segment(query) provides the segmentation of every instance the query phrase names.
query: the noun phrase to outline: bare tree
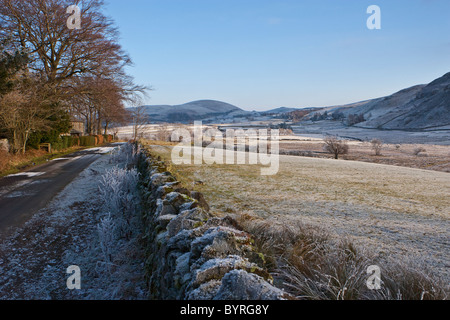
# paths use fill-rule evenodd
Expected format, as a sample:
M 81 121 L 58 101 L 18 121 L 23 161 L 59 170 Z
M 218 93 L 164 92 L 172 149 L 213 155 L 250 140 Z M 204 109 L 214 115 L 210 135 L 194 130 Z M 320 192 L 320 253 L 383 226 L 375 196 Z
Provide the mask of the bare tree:
M 83 74 L 98 75 L 109 74 L 126 64 L 130 63 L 130 59 L 122 50 L 118 42 L 118 33 L 111 19 L 107 18 L 102 12 L 104 4 L 102 0 L 23 0 L 19 1 L 13 0 L 0 0 L 0 15 L 2 22 L 2 28 L 0 32 L 0 37 L 13 39 L 16 49 L 26 50 L 31 58 L 30 68 L 46 77 L 49 83 L 60 84 L 74 76 Z M 67 27 L 67 8 L 75 3 L 81 7 L 82 26 L 81 30 L 72 30 Z
M 344 154 L 348 154 L 349 150 L 349 147 L 347 141 L 343 140 L 339 140 L 336 136 L 330 136 L 326 138 L 325 137 L 324 142 L 325 142 L 324 149 L 327 152 L 334 155 L 335 159 L 339 159 L 339 156 Z
M 169 130 L 169 126 L 166 124 L 162 124 L 158 126 L 157 130 L 156 139 L 160 141 L 167 142 L 171 140 L 171 131 Z
M 143 137 L 148 126 L 149 122 L 149 118 L 146 112 L 145 106 L 140 106 L 133 109 L 132 108 L 131 115 L 133 127 L 133 140 L 137 140 Z
M 120 95 L 120 100 L 132 100 L 135 94 L 145 93 L 148 88 L 134 84 L 132 79 L 125 71 L 125 67 L 132 64 L 130 57 L 125 53 L 119 43 L 118 36 L 118 31 L 112 20 L 104 15 L 104 0 L 0 0 L 0 39 L 10 39 L 11 49 L 27 53 L 29 60 L 28 68 L 43 79 L 51 89 L 47 93 L 53 97 L 54 104 L 64 104 L 64 101 L 69 101 L 72 97 L 88 93 L 92 95 L 94 88 L 98 91 L 101 86 L 90 87 L 86 85 L 90 82 L 101 83 L 105 87 L 97 96 L 113 93 Z M 75 4 L 81 7 L 82 26 L 78 31 L 67 28 L 67 20 L 69 16 L 66 11 L 69 6 Z M 100 100 L 95 101 L 96 114 L 102 106 L 97 106 Z M 91 95 L 88 101 L 91 105 L 94 99 Z M 96 117 L 97 125 L 101 121 L 101 117 Z M 111 91 L 111 83 L 115 85 Z
M 375 153 L 376 156 L 380 156 L 383 146 L 383 142 L 379 139 L 374 139 L 371 141 L 372 149 Z
M 80 93 L 74 96 L 70 99 L 70 112 L 75 118 L 80 117 L 85 119 L 88 134 L 101 134 L 108 131 L 110 125 L 116 123 L 124 123 L 129 121 L 129 113 L 125 107 L 125 101 L 129 100 L 123 87 L 112 79 L 105 79 L 97 77 L 93 78 L 89 77 L 77 78 L 77 86 Z
M 414 155 L 417 156 L 422 155 L 420 154 L 424 154 L 428 151 L 426 149 L 422 147 L 417 147 L 419 148 L 415 148 L 413 152 Z
M 0 44 L 7 43 L 9 52 L 25 53 L 16 56 L 17 58 L 26 57 L 27 63 L 25 69 L 33 80 L 39 80 L 35 87 L 17 87 L 5 96 L 0 96 L 2 112 L 2 126 L 11 132 L 16 150 L 20 144 L 22 150 L 26 149 L 26 142 L 30 133 L 45 129 L 47 122 L 52 119 L 57 119 L 64 113 L 78 119 L 85 118 L 89 133 L 93 134 L 107 131 L 110 124 L 115 122 L 124 121 L 126 117 L 125 102 L 134 101 L 141 94 L 146 94 L 147 87 L 135 85 L 132 78 L 125 71 L 125 67 L 131 65 L 131 59 L 122 49 L 118 40 L 118 32 L 112 20 L 104 15 L 104 0 L 0 0 Z M 68 7 L 75 4 L 81 7 L 82 29 L 74 30 L 67 27 L 67 20 L 70 15 L 66 11 Z M 3 73 L 0 67 L 0 92 L 11 85 L 3 80 Z
M 42 107 L 43 99 L 40 95 L 43 90 L 36 82 L 29 79 L 19 84 L 11 91 L 1 96 L 0 101 L 0 126 L 10 132 L 13 152 L 20 152 L 25 153 L 28 140 L 32 132 L 47 129 L 48 119 L 50 114 L 47 109 Z

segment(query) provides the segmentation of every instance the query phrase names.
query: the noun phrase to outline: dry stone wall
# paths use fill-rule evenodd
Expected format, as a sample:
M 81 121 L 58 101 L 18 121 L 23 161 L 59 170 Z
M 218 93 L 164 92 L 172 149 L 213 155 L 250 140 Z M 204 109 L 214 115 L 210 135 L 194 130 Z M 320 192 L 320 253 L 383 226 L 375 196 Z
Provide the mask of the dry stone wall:
M 264 267 L 264 256 L 254 249 L 252 236 L 242 230 L 234 219 L 230 217 L 219 218 L 211 214 L 208 205 L 200 193 L 190 191 L 181 187 L 162 161 L 155 159 L 143 152 L 140 158 L 138 167 L 141 174 L 140 189 L 145 209 L 144 213 L 146 256 L 146 272 L 151 298 L 161 300 L 284 300 L 285 293 L 272 285 L 273 279 Z

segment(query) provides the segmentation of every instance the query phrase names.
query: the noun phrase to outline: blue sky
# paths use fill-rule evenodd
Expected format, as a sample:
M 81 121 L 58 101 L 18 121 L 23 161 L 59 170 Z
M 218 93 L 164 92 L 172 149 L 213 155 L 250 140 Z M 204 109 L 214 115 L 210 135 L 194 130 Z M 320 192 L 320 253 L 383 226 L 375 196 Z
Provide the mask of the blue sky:
M 154 87 L 145 104 L 179 104 L 202 99 L 213 99 L 227 102 L 247 110 L 265 110 L 278 107 L 314 107 L 344 104 L 388 95 L 407 87 L 430 82 L 450 71 L 450 1 L 445 0 L 216 0 L 107 0 L 106 13 L 114 19 L 120 30 L 122 44 L 133 60 L 135 66 L 128 70 L 137 83 Z M 369 5 L 377 5 L 381 8 L 382 30 L 370 30 L 365 26 L 369 16 L 366 12 Z

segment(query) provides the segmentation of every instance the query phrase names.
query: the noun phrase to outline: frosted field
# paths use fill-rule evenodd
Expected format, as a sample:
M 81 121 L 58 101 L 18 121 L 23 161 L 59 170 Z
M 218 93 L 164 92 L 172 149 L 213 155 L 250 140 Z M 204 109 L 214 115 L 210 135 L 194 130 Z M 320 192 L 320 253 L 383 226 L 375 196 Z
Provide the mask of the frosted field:
M 154 139 L 162 132 L 171 134 L 173 130 L 182 127 L 186 126 L 176 126 L 168 125 L 152 124 L 150 125 L 145 125 L 140 127 L 138 131 L 139 131 L 140 138 L 150 139 Z M 123 126 L 125 127 L 120 127 L 110 130 L 109 129 L 109 134 L 115 134 L 119 140 L 130 140 L 134 138 L 134 126 Z
M 359 162 L 284 156 L 280 156 L 280 170 L 277 175 L 264 177 L 260 175 L 260 166 L 217 165 L 207 166 L 182 165 L 176 167 L 183 182 L 204 193 L 213 210 L 219 213 L 250 214 L 285 223 L 297 220 L 318 225 L 329 230 L 336 237 L 347 235 L 356 244 L 366 247 L 381 257 L 392 258 L 410 258 L 414 260 L 422 260 L 437 273 L 448 278 L 450 262 L 450 198 L 450 173 L 439 172 Z M 167 147 L 153 147 L 153 150 L 167 159 L 171 150 Z M 203 185 L 195 184 L 194 181 L 203 181 Z

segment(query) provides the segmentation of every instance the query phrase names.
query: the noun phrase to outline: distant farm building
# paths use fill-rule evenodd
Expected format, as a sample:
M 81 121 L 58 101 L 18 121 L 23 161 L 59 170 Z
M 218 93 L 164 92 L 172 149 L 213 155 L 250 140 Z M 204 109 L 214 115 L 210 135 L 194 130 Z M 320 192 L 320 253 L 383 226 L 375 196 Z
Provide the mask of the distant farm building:
M 85 125 L 83 121 L 73 121 L 71 122 L 72 126 L 72 130 L 70 131 L 70 135 L 73 136 L 81 137 L 82 136 L 85 134 Z

